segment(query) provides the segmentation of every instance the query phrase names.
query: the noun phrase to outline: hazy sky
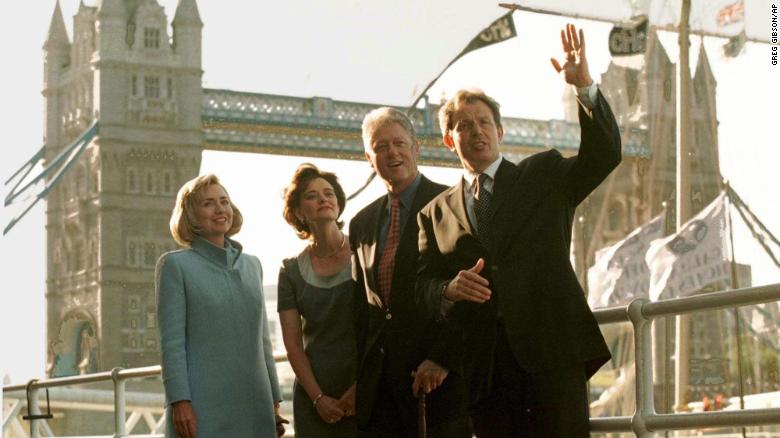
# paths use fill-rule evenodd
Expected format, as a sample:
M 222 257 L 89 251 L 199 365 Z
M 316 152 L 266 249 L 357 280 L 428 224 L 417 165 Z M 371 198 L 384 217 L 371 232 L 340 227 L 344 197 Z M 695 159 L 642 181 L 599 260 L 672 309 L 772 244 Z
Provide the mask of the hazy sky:
M 364 2 L 354 0 L 279 2 L 256 2 L 232 0 L 201 0 L 198 5 L 205 25 L 203 35 L 203 82 L 206 87 L 309 97 L 317 96 L 376 103 L 405 104 L 414 85 L 429 81 L 484 26 L 503 13 L 492 0 Z M 727 60 L 720 55 L 721 38 L 704 40 L 718 85 L 719 142 L 722 172 L 773 233 L 780 234 L 780 208 L 777 201 L 777 167 L 780 157 L 777 138 L 778 67 L 770 64 L 769 45 L 748 44 L 742 56 Z M 433 101 L 464 86 L 477 85 L 500 100 L 505 115 L 539 119 L 563 118 L 561 99 L 565 86 L 549 64 L 549 56 L 560 56 L 559 30 L 565 19 L 524 13 L 514 14 L 518 38 L 471 54 L 458 61 L 429 93 Z M 294 255 L 303 246 L 282 219 L 280 193 L 298 163 L 309 160 L 338 173 L 350 193 L 369 175 L 367 163 L 213 152 L 205 152 L 202 170 L 218 173 L 246 216 L 247 224 L 239 237 L 250 253 L 258 254 L 264 266 L 266 283 L 274 285 L 281 257 Z M 0 375 L 9 374 L 15 383 L 43 375 L 45 355 L 45 236 L 43 204 L 38 206 L 8 236 L 2 237 L 3 285 L 0 289 Z M 42 145 L 42 47 L 55 0 L 13 2 L 0 17 L 0 41 L 3 59 L 1 119 L 3 136 L 0 175 L 4 181 Z M 610 26 L 602 23 L 574 21 L 586 31 L 591 72 L 597 79 L 610 61 L 606 42 Z M 754 283 L 780 283 L 780 274 L 748 239 L 737 239 L 737 260 L 754 264 Z M 375 181 L 366 193 L 346 207 L 347 219 L 384 189 Z M 69 33 L 79 0 L 60 0 Z M 444 183 L 454 183 L 457 171 L 424 169 L 428 175 Z M 676 37 L 668 34 L 663 40 L 672 60 L 677 58 Z M 161 1 L 171 19 L 176 0 Z M 691 59 L 695 61 L 700 38 L 694 38 Z M 3 227 L 10 219 L 4 209 Z

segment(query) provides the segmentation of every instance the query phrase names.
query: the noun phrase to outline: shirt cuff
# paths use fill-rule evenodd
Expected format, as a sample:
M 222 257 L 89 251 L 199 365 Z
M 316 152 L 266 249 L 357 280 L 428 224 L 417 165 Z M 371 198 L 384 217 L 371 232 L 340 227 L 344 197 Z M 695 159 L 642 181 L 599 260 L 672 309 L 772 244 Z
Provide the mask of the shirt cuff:
M 585 87 L 575 87 L 575 92 L 580 103 L 587 109 L 591 110 L 595 109 L 598 96 L 598 85 L 594 82 L 590 85 Z
M 440 304 L 440 315 L 442 319 L 446 319 L 449 312 L 455 302 L 450 300 L 445 297 L 444 293 L 449 283 L 447 281 L 441 291 Z

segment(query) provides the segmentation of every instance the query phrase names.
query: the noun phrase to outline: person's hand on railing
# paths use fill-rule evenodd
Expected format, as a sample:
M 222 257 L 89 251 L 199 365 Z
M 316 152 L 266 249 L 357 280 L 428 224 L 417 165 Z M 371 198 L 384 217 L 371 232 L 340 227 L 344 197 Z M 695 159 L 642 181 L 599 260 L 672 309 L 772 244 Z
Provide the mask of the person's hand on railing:
M 173 412 L 173 423 L 178 434 L 183 438 L 196 438 L 196 416 L 190 400 L 182 400 L 172 404 Z

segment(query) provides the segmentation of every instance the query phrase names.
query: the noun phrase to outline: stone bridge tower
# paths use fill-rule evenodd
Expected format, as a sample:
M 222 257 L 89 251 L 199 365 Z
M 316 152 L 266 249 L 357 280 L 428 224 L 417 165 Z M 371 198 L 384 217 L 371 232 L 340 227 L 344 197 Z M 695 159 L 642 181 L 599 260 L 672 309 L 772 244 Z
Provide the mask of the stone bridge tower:
M 202 145 L 201 108 L 201 21 L 195 0 L 180 0 L 172 24 L 172 36 L 163 8 L 154 0 L 101 0 L 95 8 L 81 4 L 73 20 L 73 39 L 68 37 L 59 3 L 55 7 L 44 49 L 45 146 L 47 163 L 98 119 L 98 134 L 49 195 L 46 213 L 47 227 L 47 313 L 48 375 L 59 376 L 108 370 L 116 366 L 138 366 L 159 363 L 153 278 L 155 262 L 161 253 L 176 246 L 168 231 L 168 221 L 178 187 L 199 171 Z

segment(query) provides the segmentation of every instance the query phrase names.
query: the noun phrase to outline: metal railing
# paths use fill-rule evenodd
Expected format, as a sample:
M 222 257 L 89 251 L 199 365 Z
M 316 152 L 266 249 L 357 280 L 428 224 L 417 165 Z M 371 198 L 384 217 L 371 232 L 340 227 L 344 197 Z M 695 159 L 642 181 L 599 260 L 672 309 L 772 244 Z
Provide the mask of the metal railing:
M 654 432 L 712 427 L 741 427 L 780 424 L 780 408 L 698 413 L 658 414 L 654 410 L 653 364 L 651 338 L 651 322 L 655 319 L 700 311 L 722 309 L 780 301 L 780 284 L 711 293 L 696 296 L 651 302 L 645 299 L 638 299 L 625 306 L 594 310 L 594 314 L 599 324 L 630 322 L 634 331 L 636 379 L 636 409 L 633 416 L 590 418 L 591 433 L 618 432 L 630 432 L 641 438 L 652 437 Z M 127 418 L 125 383 L 128 379 L 159 376 L 161 371 L 160 365 L 129 369 L 116 368 L 111 371 L 81 376 L 55 378 L 4 387 L 3 391 L 6 397 L 30 391 L 28 414 L 41 415 L 39 403 L 40 390 L 78 384 L 109 381 L 113 382 L 114 437 L 161 437 L 159 431 L 164 419 L 159 420 L 153 434 L 141 435 L 127 435 L 128 425 L 137 420 L 138 415 Z M 31 421 L 30 436 L 36 438 L 41 436 L 41 420 Z M 21 401 L 3 420 L 4 430 L 12 415 L 17 416 L 21 407 Z M 278 353 L 275 357 L 276 362 L 286 362 L 286 356 Z
M 780 284 L 771 285 L 716 292 L 696 296 L 651 302 L 645 299 L 638 299 L 625 306 L 595 310 L 594 314 L 599 324 L 630 322 L 634 332 L 636 379 L 636 409 L 633 416 L 591 418 L 591 432 L 632 432 L 639 438 L 653 437 L 653 432 L 692 429 L 708 427 L 736 427 L 780 424 L 780 408 L 719 412 L 664 414 L 657 414 L 654 407 L 653 366 L 651 335 L 651 322 L 655 319 L 707 310 L 715 310 L 780 301 Z
M 40 390 L 80 384 L 85 384 L 98 382 L 113 381 L 114 437 L 127 437 L 127 422 L 126 397 L 125 387 L 127 380 L 135 378 L 152 377 L 161 375 L 161 367 L 158 365 L 145 367 L 128 369 L 116 368 L 110 371 L 85 375 L 53 378 L 44 380 L 32 380 L 26 384 L 4 386 L 3 391 L 6 397 L 17 392 L 22 392 L 27 401 L 28 416 L 41 416 L 41 410 L 39 404 Z M 35 438 L 41 437 L 41 429 L 45 429 L 48 436 L 52 435 L 48 425 L 41 419 L 30 421 L 30 437 Z M 7 422 L 12 421 L 10 414 L 8 418 L 3 419 L 4 430 Z M 146 437 L 163 437 L 163 434 L 150 434 Z M 158 431 L 162 421 L 160 421 L 157 426 Z
M 114 385 L 112 391 L 93 391 L 88 395 L 91 404 L 113 405 L 114 429 L 113 435 L 101 435 L 101 437 L 148 438 L 164 438 L 163 430 L 165 422 L 163 410 L 165 402 L 162 394 L 126 393 L 126 381 L 133 379 L 161 376 L 161 365 L 126 369 L 116 367 L 110 371 L 76 376 L 60 377 L 43 380 L 32 380 L 26 384 L 8 385 L 3 388 L 4 398 L 15 398 L 19 401 L 10 410 L 2 422 L 3 437 L 6 429 L 17 420 L 23 405 L 27 405 L 28 416 L 41 416 L 40 401 L 49 397 L 40 391 L 67 386 L 111 381 Z M 37 419 L 29 422 L 30 438 L 38 438 L 44 436 L 54 436 L 45 419 Z M 149 434 L 128 434 L 143 416 L 152 432 Z M 275 362 L 287 362 L 286 354 L 276 353 L 274 357 Z M 140 407 L 128 417 L 127 412 L 128 402 Z M 155 419 L 148 408 L 156 405 L 161 415 Z M 79 401 L 84 405 L 84 399 L 72 400 Z M 17 432 L 22 428 L 17 425 Z M 63 398 L 58 395 L 55 400 Z M 106 392 L 112 393 L 107 397 Z

